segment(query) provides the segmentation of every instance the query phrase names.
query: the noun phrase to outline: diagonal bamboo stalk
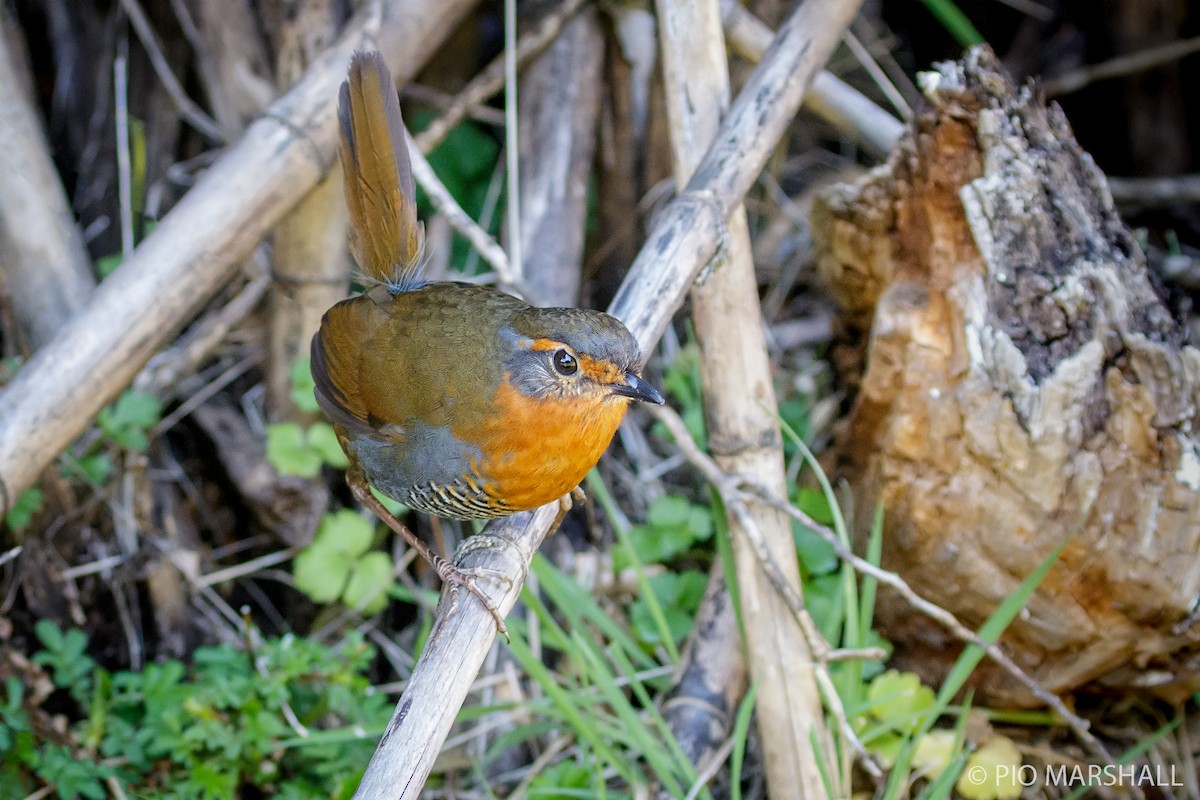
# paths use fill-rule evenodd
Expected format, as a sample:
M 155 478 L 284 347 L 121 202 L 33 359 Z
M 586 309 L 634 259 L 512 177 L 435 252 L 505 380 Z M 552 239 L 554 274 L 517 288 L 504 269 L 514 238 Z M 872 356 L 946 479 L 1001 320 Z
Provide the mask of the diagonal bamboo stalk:
M 857 0 L 806 0 L 786 21 L 736 101 L 684 193 L 665 207 L 609 310 L 626 323 L 646 353 L 652 349 L 698 275 L 714 259 L 724 236 L 725 220 L 739 204 L 799 108 L 807 87 L 827 60 L 859 6 Z M 496 634 L 494 622 L 482 605 L 467 596 L 448 602 L 452 592 L 447 587 L 427 644 L 355 796 L 361 800 L 417 797 L 443 741 Z M 458 564 L 467 569 L 480 568 L 503 578 L 481 577 L 479 583 L 503 614 L 515 603 L 531 559 L 557 512 L 556 503 L 489 523 L 484 533 L 468 539 L 458 555 Z
M 367 6 L 333 47 L 313 62 L 303 78 L 250 127 L 126 260 L 42 349 L 33 356 L 0 397 L 0 512 L 7 511 L 13 501 L 60 452 L 224 282 L 292 206 L 314 186 L 334 160 L 336 95 L 353 49 L 371 46 L 381 50 L 400 79 L 409 80 L 472 4 L 469 0 L 393 0 Z

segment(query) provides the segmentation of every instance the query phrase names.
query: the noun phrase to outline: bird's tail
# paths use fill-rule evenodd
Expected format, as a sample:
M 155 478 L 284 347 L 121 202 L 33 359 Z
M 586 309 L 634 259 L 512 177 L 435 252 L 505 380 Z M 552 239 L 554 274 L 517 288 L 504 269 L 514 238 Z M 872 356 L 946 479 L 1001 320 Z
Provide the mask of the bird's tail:
M 397 94 L 388 68 L 379 52 L 355 52 L 352 58 L 348 78 L 342 85 L 339 96 L 340 156 L 344 174 L 344 186 L 350 225 L 350 250 L 365 278 L 388 286 L 394 294 L 419 285 L 424 242 L 424 226 L 418 221 L 413 178 Z

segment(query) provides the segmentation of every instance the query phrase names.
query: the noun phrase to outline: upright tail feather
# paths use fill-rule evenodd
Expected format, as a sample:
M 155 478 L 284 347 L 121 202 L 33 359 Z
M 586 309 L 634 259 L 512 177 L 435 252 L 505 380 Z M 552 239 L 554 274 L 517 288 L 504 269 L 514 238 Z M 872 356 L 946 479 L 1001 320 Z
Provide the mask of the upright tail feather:
M 417 283 L 424 242 L 423 225 L 418 221 L 414 185 L 397 94 L 389 70 L 381 55 L 375 51 L 355 53 L 351 61 L 348 79 L 342 85 L 339 97 L 340 155 L 344 173 L 344 187 L 349 216 L 351 254 L 366 277 L 388 285 L 394 293 L 411 289 Z

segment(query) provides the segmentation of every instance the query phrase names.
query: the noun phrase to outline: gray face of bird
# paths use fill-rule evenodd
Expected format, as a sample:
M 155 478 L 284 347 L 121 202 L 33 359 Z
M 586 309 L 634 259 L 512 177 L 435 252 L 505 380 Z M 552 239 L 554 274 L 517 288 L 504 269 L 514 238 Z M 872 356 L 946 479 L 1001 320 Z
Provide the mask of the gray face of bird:
M 529 307 L 518 312 L 502 333 L 509 350 L 505 368 L 513 385 L 525 396 L 541 399 L 579 398 L 600 401 L 619 398 L 623 394 L 614 391 L 614 386 L 629 387 L 629 376 L 636 376 L 640 363 L 640 355 L 637 342 L 621 322 L 603 312 L 571 308 L 543 308 Z M 635 394 L 624 392 L 624 397 L 635 398 Z

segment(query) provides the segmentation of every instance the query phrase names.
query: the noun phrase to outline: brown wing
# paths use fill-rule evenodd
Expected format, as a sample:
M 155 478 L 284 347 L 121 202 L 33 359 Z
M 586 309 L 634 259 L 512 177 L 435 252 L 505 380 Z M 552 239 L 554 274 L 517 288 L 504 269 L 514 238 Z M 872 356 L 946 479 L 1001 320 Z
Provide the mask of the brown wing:
M 367 386 L 363 385 L 363 356 L 370 344 L 373 326 L 371 317 L 378 317 L 378 307 L 365 295 L 338 303 L 327 311 L 311 344 L 311 369 L 318 404 L 332 422 L 350 433 L 380 438 L 387 438 L 378 419 L 370 412 Z
M 423 229 L 417 218 L 415 192 L 398 99 L 390 73 L 379 52 L 356 52 L 352 58 L 348 79 L 342 85 L 339 98 L 340 152 L 351 232 L 350 245 L 352 253 L 361 270 L 371 279 L 406 287 L 419 265 L 423 243 Z

